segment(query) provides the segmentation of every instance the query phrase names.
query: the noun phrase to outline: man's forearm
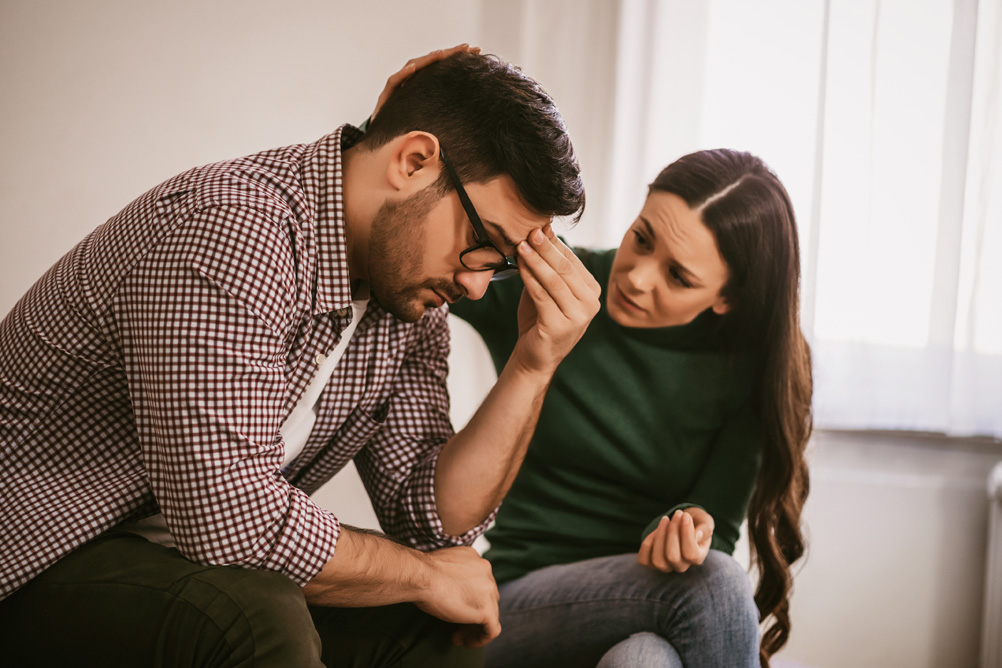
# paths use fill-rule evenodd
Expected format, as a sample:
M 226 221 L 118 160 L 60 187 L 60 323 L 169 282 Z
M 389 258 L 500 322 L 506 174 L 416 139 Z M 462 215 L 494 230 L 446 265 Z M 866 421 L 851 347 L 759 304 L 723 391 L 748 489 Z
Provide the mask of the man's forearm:
M 439 456 L 436 468 L 435 487 L 436 504 L 445 532 L 451 535 L 462 535 L 479 524 L 500 504 L 518 472 L 537 422 L 541 406 L 552 374 L 526 372 L 510 364 L 505 367 L 488 396 L 467 425 L 448 442 Z
M 394 542 L 383 536 L 342 527 L 334 555 L 313 580 L 304 586 L 304 594 L 309 604 L 336 607 L 368 607 L 417 601 L 428 578 L 427 569 L 422 553 Z
M 440 455 L 436 466 L 435 497 L 440 518 L 447 533 L 461 535 L 479 524 L 500 503 L 516 476 L 537 421 L 545 394 L 557 366 L 583 334 L 599 307 L 600 286 L 576 256 L 557 238 L 549 224 L 545 230 L 534 230 L 518 245 L 519 269 L 524 288 L 518 310 L 519 338 L 494 388 L 468 425 L 447 443 Z
M 469 547 L 456 547 L 423 553 L 395 543 L 384 537 L 343 528 L 333 556 L 314 579 L 304 587 L 304 596 L 309 604 L 333 607 L 372 607 L 404 602 L 414 603 L 421 610 L 442 620 L 462 625 L 462 631 L 454 641 L 470 646 L 483 646 L 500 632 L 497 588 L 488 562 Z

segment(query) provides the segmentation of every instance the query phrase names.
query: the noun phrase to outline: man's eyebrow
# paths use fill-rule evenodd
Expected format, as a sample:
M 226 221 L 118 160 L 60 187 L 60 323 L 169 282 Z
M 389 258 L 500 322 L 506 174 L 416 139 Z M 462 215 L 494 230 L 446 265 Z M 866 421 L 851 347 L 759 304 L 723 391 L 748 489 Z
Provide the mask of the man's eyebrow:
M 500 225 L 492 221 L 485 219 L 481 219 L 491 239 L 500 239 L 503 244 L 501 248 L 508 255 L 514 255 L 519 242 L 512 240 Z

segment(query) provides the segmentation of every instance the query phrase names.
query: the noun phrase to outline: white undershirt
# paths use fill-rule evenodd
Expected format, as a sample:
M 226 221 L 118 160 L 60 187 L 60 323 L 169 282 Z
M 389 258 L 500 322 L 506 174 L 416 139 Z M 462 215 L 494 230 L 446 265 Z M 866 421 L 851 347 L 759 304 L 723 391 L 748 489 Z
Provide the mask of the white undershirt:
M 366 299 L 352 300 L 353 317 L 351 322 L 341 334 L 341 338 L 333 350 L 326 355 L 318 354 L 315 360 L 319 367 L 313 380 L 280 428 L 285 444 L 285 453 L 282 466 L 289 464 L 301 452 L 309 437 L 317 418 L 319 409 L 319 398 L 348 346 L 351 339 L 368 306 L 368 292 L 366 291 Z
M 314 360 L 318 367 L 314 378 L 280 428 L 285 446 L 282 468 L 286 466 L 300 454 L 309 438 L 318 416 L 319 408 L 319 398 L 347 348 L 358 324 L 365 314 L 369 301 L 367 288 L 362 299 L 352 300 L 353 317 L 348 326 L 342 331 L 340 339 L 334 348 L 326 355 L 318 354 Z M 115 528 L 140 535 L 152 542 L 169 547 L 176 547 L 162 514 L 158 513 L 133 523 Z

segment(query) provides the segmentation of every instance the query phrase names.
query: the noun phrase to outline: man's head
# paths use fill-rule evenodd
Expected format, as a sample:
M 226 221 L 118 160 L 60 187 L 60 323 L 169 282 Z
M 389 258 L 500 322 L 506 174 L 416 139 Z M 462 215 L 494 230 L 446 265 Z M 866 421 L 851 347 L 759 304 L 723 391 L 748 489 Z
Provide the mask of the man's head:
M 464 296 L 476 299 L 482 296 L 492 271 L 472 271 L 459 261 L 465 250 L 481 242 L 456 191 L 457 183 L 468 193 L 468 204 L 476 211 L 489 238 L 506 255 L 515 255 L 515 245 L 533 229 L 546 224 L 553 216 L 579 217 L 584 205 L 584 193 L 578 165 L 562 120 L 549 96 L 520 70 L 493 57 L 461 53 L 422 68 L 388 99 L 355 149 L 376 167 L 370 173 L 389 187 L 377 210 L 369 212 L 364 255 L 355 258 L 380 302 L 397 317 L 410 321 L 420 319 L 426 308 Z M 451 175 L 441 160 L 443 151 L 455 172 Z M 355 203 L 348 212 L 362 208 Z
M 463 184 L 481 183 L 502 175 L 511 176 L 520 196 L 531 210 L 547 216 L 573 216 L 576 221 L 584 209 L 585 197 L 579 167 L 562 119 L 553 101 L 541 87 L 517 68 L 493 56 L 465 53 L 458 53 L 448 58 L 431 64 L 418 71 L 390 97 L 379 111 L 359 145 L 373 149 L 411 131 L 418 130 L 434 134 L 445 149 Z M 437 182 L 443 195 L 454 189 L 444 171 Z

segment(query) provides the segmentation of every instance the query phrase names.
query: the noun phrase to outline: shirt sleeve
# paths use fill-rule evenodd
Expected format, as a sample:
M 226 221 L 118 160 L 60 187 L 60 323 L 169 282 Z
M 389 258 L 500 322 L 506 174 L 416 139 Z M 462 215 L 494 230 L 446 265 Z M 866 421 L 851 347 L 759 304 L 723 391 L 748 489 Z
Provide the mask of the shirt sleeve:
M 234 565 L 282 572 L 301 585 L 313 578 L 333 553 L 340 529 L 337 519 L 279 475 L 283 449 L 279 428 L 284 411 L 287 342 L 292 337 L 296 289 L 294 259 L 284 224 L 273 211 L 218 206 L 189 214 L 130 271 L 120 287 L 113 309 L 145 468 L 152 492 L 181 553 L 197 563 Z
M 750 401 L 746 401 L 743 407 L 728 421 L 723 425 L 713 444 L 711 452 L 696 483 L 684 502 L 678 504 L 654 518 L 642 533 L 641 540 L 655 530 L 661 517 L 665 515 L 671 516 L 676 510 L 699 506 L 713 517 L 715 526 L 710 547 L 732 554 L 754 490 L 761 461 L 762 433 L 759 420 Z
M 416 328 L 416 335 L 396 376 L 382 427 L 354 460 L 360 476 L 368 492 L 381 526 L 388 535 L 416 549 L 427 551 L 451 546 L 468 545 L 484 532 L 494 517 L 493 512 L 478 526 L 460 536 L 446 535 L 438 512 L 434 489 L 436 464 L 441 450 L 454 433 L 449 414 L 449 399 L 446 381 L 448 370 L 447 360 L 450 343 L 445 308 L 428 312 Z

